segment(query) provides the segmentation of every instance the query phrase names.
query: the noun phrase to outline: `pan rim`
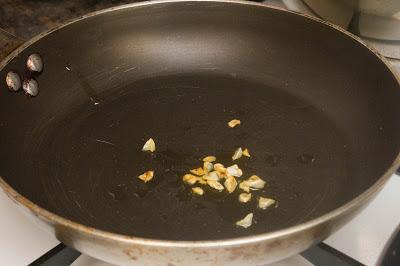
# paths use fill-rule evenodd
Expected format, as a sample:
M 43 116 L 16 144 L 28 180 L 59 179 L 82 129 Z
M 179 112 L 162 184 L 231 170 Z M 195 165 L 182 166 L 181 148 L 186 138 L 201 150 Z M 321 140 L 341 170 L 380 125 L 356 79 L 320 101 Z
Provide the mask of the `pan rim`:
M 379 191 L 390 177 L 400 165 L 400 150 L 389 168 L 379 177 L 377 181 L 366 190 L 352 200 L 341 206 L 323 215 L 308 221 L 286 228 L 275 231 L 242 237 L 212 240 L 189 241 L 167 240 L 154 239 L 124 235 L 107 231 L 84 225 L 58 215 L 43 208 L 37 205 L 16 191 L 0 176 L 0 187 L 9 198 L 14 201 L 17 205 L 21 205 L 43 220 L 64 226 L 69 229 L 75 230 L 85 235 L 93 236 L 104 239 L 109 239 L 123 243 L 157 247 L 196 248 L 221 247 L 236 246 L 246 244 L 253 244 L 258 242 L 269 241 L 294 234 L 317 226 L 325 223 L 360 206 L 361 203 L 366 201 Z M 396 73 L 386 58 L 379 54 L 375 48 L 371 47 L 358 37 L 334 24 L 312 16 L 288 10 L 278 7 L 266 5 L 261 3 L 238 0 L 157 0 L 155 1 L 148 1 L 117 6 L 89 13 L 74 19 L 48 31 L 42 33 L 32 38 L 21 45 L 0 62 L 0 71 L 13 59 L 29 46 L 46 36 L 73 23 L 98 15 L 124 9 L 151 6 L 160 4 L 171 3 L 183 3 L 192 4 L 197 2 L 220 3 L 233 3 L 231 4 L 254 6 L 272 9 L 288 13 L 302 17 L 307 20 L 321 23 L 325 26 L 335 30 L 362 45 L 377 57 L 386 67 L 394 77 L 400 87 L 400 78 Z

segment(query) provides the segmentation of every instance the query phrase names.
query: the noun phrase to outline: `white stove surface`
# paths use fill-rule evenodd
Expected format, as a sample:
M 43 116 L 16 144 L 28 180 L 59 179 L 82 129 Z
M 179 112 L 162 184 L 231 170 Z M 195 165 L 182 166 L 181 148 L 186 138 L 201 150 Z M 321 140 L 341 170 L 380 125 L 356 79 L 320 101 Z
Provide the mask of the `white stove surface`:
M 400 200 L 400 176 L 393 175 L 384 188 L 368 207 L 362 211 L 359 215 L 337 232 L 324 241 L 325 243 L 366 265 L 376 265 L 379 257 L 385 245 L 394 231 L 400 223 L 400 212 L 398 211 Z M 16 209 L 12 201 L 0 193 L 0 257 L 1 265 L 15 266 L 26 265 L 33 261 L 60 243 L 55 238 L 40 229 Z M 311 11 L 297 0 L 266 0 L 265 3 L 281 7 L 285 7 L 285 5 L 291 9 L 297 8 L 300 11 L 307 13 Z M 81 255 L 73 264 L 75 266 L 107 266 L 111 265 L 85 255 Z M 313 265 L 298 255 L 273 265 L 275 266 L 308 266 Z M 400 60 L 393 62 L 400 74 Z

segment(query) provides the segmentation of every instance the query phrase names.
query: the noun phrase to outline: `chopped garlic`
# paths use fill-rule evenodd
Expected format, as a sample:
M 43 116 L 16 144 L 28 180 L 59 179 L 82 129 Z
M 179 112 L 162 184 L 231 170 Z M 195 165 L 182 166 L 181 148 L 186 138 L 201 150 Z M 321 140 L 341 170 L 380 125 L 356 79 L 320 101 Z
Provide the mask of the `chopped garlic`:
M 250 213 L 246 215 L 243 219 L 236 222 L 236 225 L 239 226 L 246 228 L 250 227 L 252 225 L 253 213 Z
M 216 171 L 217 175 L 218 173 L 219 179 L 223 179 L 227 178 L 227 175 L 223 173 L 217 172 Z
M 207 184 L 211 187 L 215 189 L 220 191 L 224 190 L 224 186 L 217 181 L 211 180 L 207 180 Z
M 216 157 L 214 156 L 208 156 L 202 159 L 204 160 L 202 161 L 207 162 L 211 162 L 209 163 L 216 161 Z
M 203 179 L 209 181 L 207 180 L 214 181 L 218 181 L 220 179 L 218 174 L 216 173 L 218 172 L 213 171 L 203 176 Z
M 206 185 L 207 183 L 207 181 L 206 180 L 202 178 L 198 178 L 197 181 L 199 184 Z
M 191 173 L 196 175 L 199 176 L 203 176 L 205 173 L 203 169 L 204 168 L 198 167 L 200 168 L 190 170 Z
M 146 172 L 138 176 L 139 179 L 145 182 L 145 183 L 149 181 L 153 178 L 154 174 L 154 171 L 146 171 Z
M 230 121 L 229 120 L 228 125 L 229 127 L 233 128 L 238 125 L 240 125 L 241 121 L 236 119 L 234 119 Z
M 193 187 L 192 189 L 193 193 L 199 195 L 203 195 L 204 193 L 203 189 L 199 187 Z
M 236 164 L 231 166 L 226 169 L 227 174 L 233 176 L 237 177 L 241 177 L 243 173 L 242 174 L 242 170 L 238 167 L 238 164 L 237 166 Z
M 266 182 L 256 175 L 252 175 L 247 181 L 249 182 L 249 185 L 251 189 L 255 190 L 264 188 Z
M 204 174 L 206 174 L 212 171 L 214 168 L 213 164 L 209 162 L 204 162 L 203 165 Z
M 237 148 L 239 149 L 236 149 L 232 157 L 232 160 L 236 160 L 242 157 L 243 152 L 241 147 Z
M 248 181 L 246 180 L 244 181 L 243 181 L 239 184 L 239 188 L 246 192 L 250 192 L 250 186 Z
M 251 157 L 248 149 L 246 149 L 248 148 L 244 149 L 242 154 L 244 155 L 242 156 Z
M 196 175 L 189 174 L 185 174 L 182 179 L 183 179 L 183 183 L 184 182 L 191 185 L 195 184 L 198 180 L 198 177 L 194 176 Z
M 246 203 L 251 200 L 252 194 L 250 193 L 241 193 L 239 196 L 239 201 L 243 203 Z
M 232 176 L 228 176 L 225 181 L 224 183 L 226 190 L 227 188 L 228 193 L 232 193 L 236 188 L 237 187 L 237 183 L 236 179 Z
M 217 163 L 215 164 L 214 165 L 214 170 L 218 172 L 219 173 L 224 174 L 226 173 L 226 169 L 223 164 Z
M 259 197 L 258 207 L 261 209 L 265 210 L 266 209 L 274 204 L 275 204 L 276 201 L 273 199 L 269 198 Z
M 147 140 L 142 149 L 142 151 L 147 151 L 154 152 L 156 149 L 155 143 L 153 139 L 151 138 L 148 140 Z

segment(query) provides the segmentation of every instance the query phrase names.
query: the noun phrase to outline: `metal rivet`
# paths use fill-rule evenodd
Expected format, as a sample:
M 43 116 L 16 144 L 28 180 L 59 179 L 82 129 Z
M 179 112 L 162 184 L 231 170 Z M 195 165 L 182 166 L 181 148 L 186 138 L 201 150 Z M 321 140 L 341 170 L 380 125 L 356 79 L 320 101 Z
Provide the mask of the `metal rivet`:
M 23 85 L 22 87 L 26 94 L 32 97 L 33 97 L 37 96 L 39 92 L 39 88 L 38 83 L 35 79 L 31 78 L 32 79 L 28 79 L 24 80 Z
M 11 71 L 7 73 L 6 78 L 6 83 L 10 91 L 11 91 L 15 92 L 19 90 L 21 86 L 21 79 L 19 75 L 15 72 Z
M 26 65 L 29 71 L 36 72 L 41 72 L 43 69 L 43 62 L 39 54 L 35 53 L 29 56 L 27 60 Z

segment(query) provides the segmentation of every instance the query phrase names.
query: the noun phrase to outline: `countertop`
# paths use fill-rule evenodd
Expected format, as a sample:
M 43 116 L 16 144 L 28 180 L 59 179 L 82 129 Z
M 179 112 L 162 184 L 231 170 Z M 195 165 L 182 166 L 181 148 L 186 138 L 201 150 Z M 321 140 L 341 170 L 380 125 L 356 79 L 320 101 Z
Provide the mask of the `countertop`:
M 120 5 L 139 1 L 125 0 L 71 0 L 67 1 L 53 0 L 0 0 L 0 59 L 5 57 L 6 55 L 20 44 L 40 33 L 46 31 L 87 13 L 117 5 Z

